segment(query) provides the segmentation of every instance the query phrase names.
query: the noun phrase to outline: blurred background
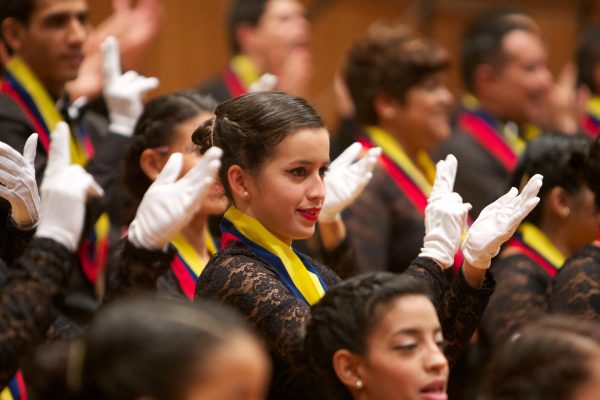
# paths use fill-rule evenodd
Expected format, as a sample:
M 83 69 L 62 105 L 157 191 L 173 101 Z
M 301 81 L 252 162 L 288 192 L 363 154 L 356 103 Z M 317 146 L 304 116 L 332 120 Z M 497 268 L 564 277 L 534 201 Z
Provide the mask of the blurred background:
M 483 11 L 496 7 L 516 6 L 528 11 L 540 24 L 543 36 L 549 51 L 549 66 L 555 75 L 559 73 L 564 65 L 573 58 L 574 47 L 577 36 L 589 23 L 600 20 L 600 0 L 522 0 L 518 1 L 494 0 L 304 0 L 313 28 L 312 47 L 313 51 L 314 73 L 309 89 L 309 98 L 330 125 L 336 122 L 336 110 L 333 87 L 333 78 L 343 59 L 345 52 L 354 39 L 361 35 L 369 24 L 377 20 L 402 22 L 433 38 L 451 52 L 453 66 L 447 76 L 449 86 L 456 95 L 461 93 L 460 80 L 458 74 L 458 45 L 464 28 L 473 17 Z M 161 31 L 145 57 L 140 73 L 160 78 L 161 86 L 152 96 L 195 86 L 217 73 L 228 61 L 230 54 L 225 22 L 228 0 L 161 0 L 165 18 Z M 109 0 L 89 0 L 93 23 L 97 24 L 111 14 L 112 6 Z

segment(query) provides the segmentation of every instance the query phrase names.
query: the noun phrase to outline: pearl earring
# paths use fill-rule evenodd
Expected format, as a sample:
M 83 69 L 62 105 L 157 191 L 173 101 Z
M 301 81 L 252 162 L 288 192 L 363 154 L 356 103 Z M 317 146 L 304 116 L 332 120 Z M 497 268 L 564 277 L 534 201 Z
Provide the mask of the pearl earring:
M 358 389 L 362 389 L 363 387 L 363 381 L 359 379 L 356 382 L 356 388 Z

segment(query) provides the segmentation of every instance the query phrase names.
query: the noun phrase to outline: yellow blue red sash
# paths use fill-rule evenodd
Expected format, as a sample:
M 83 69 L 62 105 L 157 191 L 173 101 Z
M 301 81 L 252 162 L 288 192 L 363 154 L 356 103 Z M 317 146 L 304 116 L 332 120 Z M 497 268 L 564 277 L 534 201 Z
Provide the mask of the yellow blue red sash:
M 12 379 L 4 390 L 0 391 L 0 400 L 27 400 L 27 393 L 26 388 L 21 371 L 18 371 Z
M 425 171 L 424 173 L 413 163 L 397 141 L 388 133 L 378 127 L 370 126 L 365 129 L 367 136 L 358 137 L 358 141 L 367 149 L 377 146 L 382 148 L 382 153 L 379 159 L 379 163 L 420 214 L 424 217 L 427 204 L 428 197 L 431 192 L 433 182 L 435 178 L 435 167 L 428 154 L 424 151 L 420 152 L 417 156 L 421 169 Z M 461 266 L 464 259 L 461 249 L 459 248 L 454 259 L 454 273 Z
M 57 123 L 64 120 L 56 105 L 47 91 L 37 77 L 24 61 L 17 57 L 13 57 L 6 66 L 5 79 L 0 86 L 0 92 L 9 96 L 20 108 L 26 115 L 38 133 L 39 140 L 45 151 L 49 152 L 50 135 Z M 108 253 L 110 222 L 107 214 L 102 214 L 95 224 L 91 232 L 82 238 L 78 251 L 79 258 L 84 272 L 90 282 L 95 285 L 106 263 Z M 81 124 L 77 123 L 71 126 L 70 150 L 72 163 L 84 166 L 94 154 L 94 148 L 90 138 L 85 133 Z
M 582 120 L 581 125 L 581 129 L 592 137 L 600 136 L 600 96 L 593 96 L 586 105 L 586 113 Z
M 530 223 L 523 223 L 513 237 L 507 243 L 506 250 L 511 249 L 527 256 L 542 268 L 550 277 L 554 277 L 558 271 L 563 265 L 565 261 L 565 257 L 551 242 L 545 234 L 534 225 Z
M 252 61 L 246 56 L 238 55 L 233 57 L 229 65 L 225 70 L 223 74 L 223 78 L 226 86 L 233 97 L 238 97 L 248 92 L 251 84 L 257 81 L 260 77 L 260 73 Z
M 0 87 L 0 91 L 11 97 L 26 115 L 37 131 L 40 142 L 47 153 L 49 149 L 50 135 L 57 123 L 64 120 L 51 97 L 40 81 L 24 62 L 19 57 L 13 57 L 6 66 L 5 79 Z M 94 155 L 94 148 L 90 139 L 84 132 L 82 126 L 70 127 L 74 133 L 71 137 L 70 145 L 72 162 L 79 165 L 85 165 L 88 159 Z
M 463 100 L 464 108 L 459 115 L 458 119 L 458 123 L 462 130 L 478 143 L 504 167 L 508 172 L 512 172 L 516 165 L 519 156 L 525 148 L 528 141 L 540 135 L 540 130 L 533 125 L 525 125 L 523 137 L 509 128 L 508 124 L 503 124 L 478 107 L 477 99 L 472 96 L 467 95 Z
M 424 216 L 427 203 L 427 199 L 432 189 L 433 181 L 435 177 L 435 166 L 429 157 L 426 152 L 421 152 L 418 157 L 422 168 L 426 173 L 422 173 L 420 169 L 413 163 L 405 152 L 395 139 L 388 133 L 377 127 L 372 126 L 365 129 L 367 135 L 358 138 L 359 142 L 367 149 L 378 146 L 382 148 L 382 153 L 380 157 L 380 164 L 418 211 Z
M 259 221 L 243 213 L 231 205 L 224 215 L 221 224 L 221 230 L 222 234 L 221 243 L 223 249 L 233 242 L 242 242 L 272 267 L 288 290 L 297 298 L 310 305 L 316 303 L 324 294 L 327 289 L 325 282 L 309 259 L 279 239 L 265 228 Z
M 205 266 L 204 262 L 200 256 L 187 241 L 184 236 L 180 232 L 170 243 L 177 249 L 177 253 L 171 264 L 171 268 L 177 280 L 182 291 L 190 300 L 194 299 L 195 288 L 197 281 Z M 216 247 L 210 234 L 207 230 L 205 240 L 208 251 L 211 256 L 216 253 Z

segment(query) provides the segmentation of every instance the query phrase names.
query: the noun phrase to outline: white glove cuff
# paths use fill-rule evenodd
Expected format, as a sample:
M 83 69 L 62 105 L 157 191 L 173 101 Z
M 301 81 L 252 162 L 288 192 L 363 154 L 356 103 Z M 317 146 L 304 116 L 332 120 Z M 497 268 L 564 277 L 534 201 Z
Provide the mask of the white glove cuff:
M 63 245 L 71 252 L 75 252 L 78 246 L 78 242 L 72 232 L 57 226 L 45 226 L 41 224 L 34 235 L 34 237 L 51 239 Z

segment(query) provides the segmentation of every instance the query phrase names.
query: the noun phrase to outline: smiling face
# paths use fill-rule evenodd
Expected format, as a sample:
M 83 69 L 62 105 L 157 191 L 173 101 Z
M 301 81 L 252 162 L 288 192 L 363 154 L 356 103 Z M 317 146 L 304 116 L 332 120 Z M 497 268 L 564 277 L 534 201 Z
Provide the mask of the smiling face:
M 423 150 L 431 150 L 449 137 L 450 133 L 450 114 L 453 101 L 453 96 L 443 82 L 440 72 L 431 76 L 409 89 L 406 94 L 406 99 L 404 103 L 395 101 L 396 111 L 394 119 L 391 123 L 395 125 L 394 133 L 404 136 L 403 142 L 410 141 L 412 148 Z
M 9 45 L 17 55 L 23 59 L 53 95 L 58 95 L 65 83 L 76 78 L 84 57 L 83 46 L 89 32 L 87 0 L 37 0 L 35 9 L 26 24 L 12 19 L 13 27 L 5 37 Z
M 272 233 L 286 243 L 291 244 L 292 240 L 309 238 L 314 233 L 315 225 L 325 198 L 325 190 L 323 178 L 329 162 L 329 133 L 323 128 L 299 130 L 286 136 L 276 147 L 273 154 L 263 164 L 257 174 L 251 174 L 246 170 L 248 199 L 242 211 L 258 220 Z
M 366 354 L 362 357 L 357 370 L 364 385 L 355 397 L 371 400 L 445 400 L 448 374 L 448 364 L 441 348 L 443 340 L 440 324 L 435 310 L 430 300 L 422 295 L 408 295 L 378 307 L 379 321 L 368 338 Z
M 505 60 L 503 65 L 495 72 L 492 98 L 500 113 L 499 117 L 519 123 L 539 121 L 544 115 L 552 82 L 552 77 L 547 65 L 547 54 L 541 39 L 536 34 L 521 30 L 514 30 L 505 36 L 503 42 L 504 56 Z

